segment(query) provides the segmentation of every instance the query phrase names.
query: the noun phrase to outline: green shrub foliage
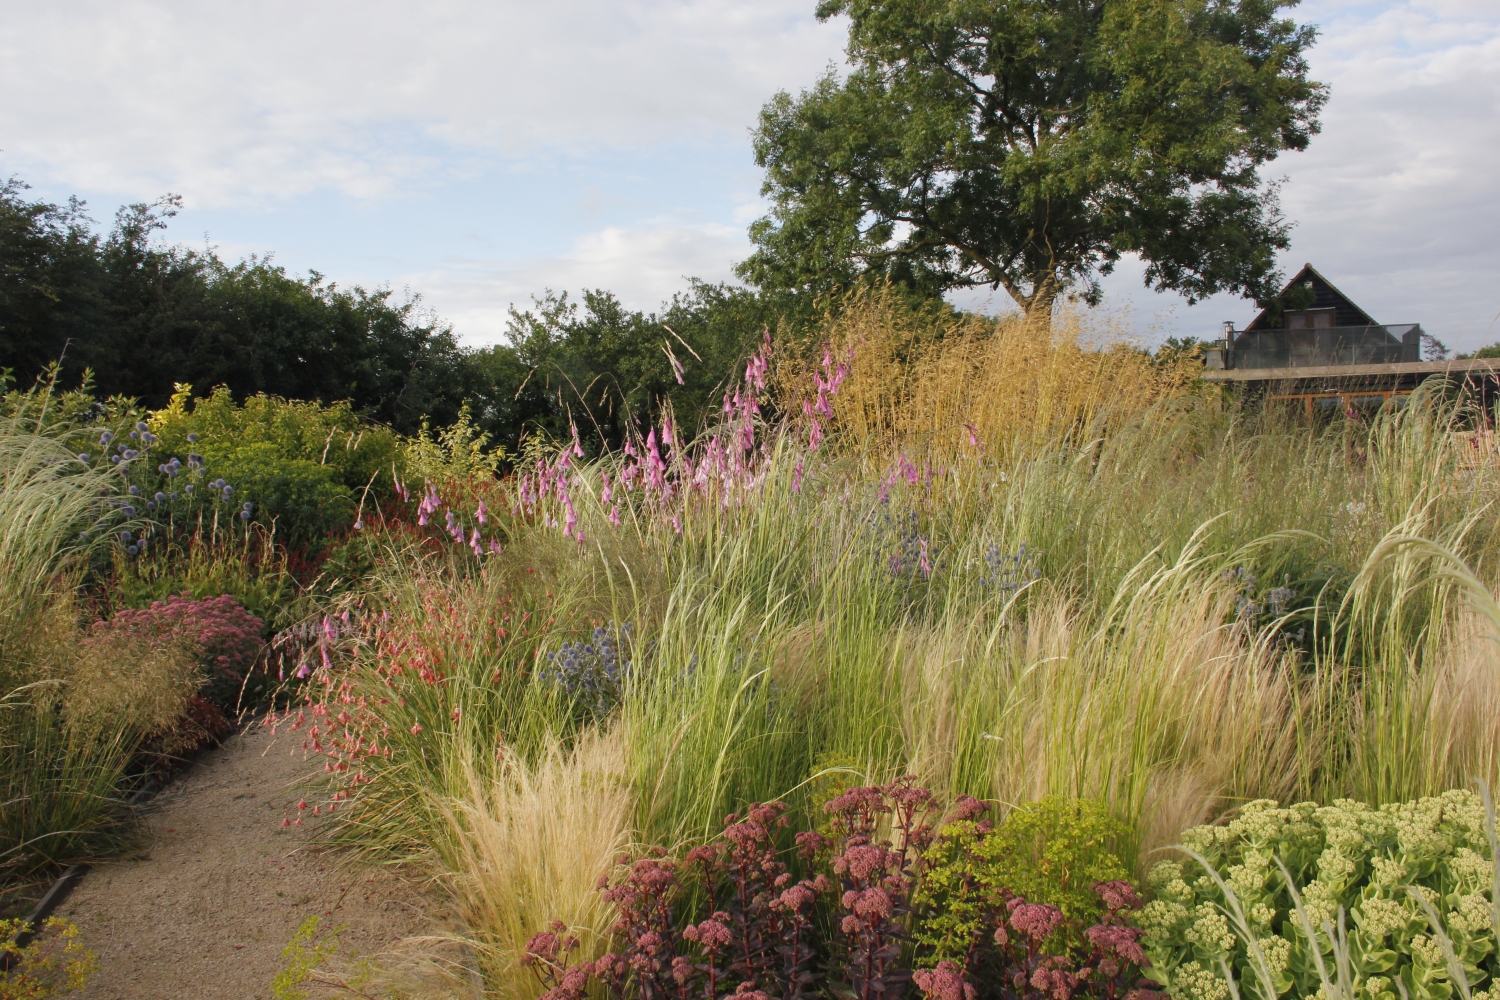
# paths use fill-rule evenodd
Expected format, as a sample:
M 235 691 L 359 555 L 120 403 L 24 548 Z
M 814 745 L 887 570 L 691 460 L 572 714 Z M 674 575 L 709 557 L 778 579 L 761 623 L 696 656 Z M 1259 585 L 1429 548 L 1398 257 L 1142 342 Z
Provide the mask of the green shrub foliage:
M 255 395 L 238 405 L 227 388 L 218 386 L 207 398 L 191 399 L 191 386 L 179 385 L 167 408 L 152 413 L 152 424 L 161 441 L 156 449 L 163 454 L 201 454 L 214 475 L 228 480 L 242 497 L 255 504 L 255 520 L 263 524 L 275 523 L 277 535 L 293 545 L 312 545 L 353 524 L 362 502 L 375 506 L 391 489 L 392 475 L 403 461 L 398 435 L 387 428 L 362 422 L 347 402 L 328 406 Z
M 1252 932 L 1278 995 L 1313 996 L 1322 986 L 1315 949 L 1331 979 L 1342 962 L 1340 934 L 1346 935 L 1349 982 L 1365 1000 L 1446 1000 L 1464 992 L 1450 970 L 1445 948 L 1450 946 L 1476 998 L 1490 988 L 1497 969 L 1491 907 L 1493 869 L 1484 805 L 1474 793 L 1457 789 L 1436 797 L 1376 807 L 1341 799 L 1326 807 L 1304 802 L 1284 809 L 1268 799 L 1250 802 L 1226 825 L 1197 827 L 1184 834 L 1183 845 L 1213 868 L 1212 874 L 1195 860 L 1161 862 L 1148 877 L 1155 897 L 1141 912 L 1142 942 L 1153 966 L 1146 973 L 1182 1000 L 1214 1000 L 1230 996 L 1220 963 L 1228 962 L 1245 993 L 1263 993 L 1245 930 Z M 1299 889 L 1304 924 L 1281 864 Z M 1417 899 L 1418 893 L 1432 907 L 1431 916 Z M 1442 924 L 1442 936 L 1431 926 L 1434 917 Z
M 1057 907 L 1064 914 L 1055 945 L 1079 945 L 1081 929 L 1098 922 L 1105 910 L 1093 885 L 1130 878 L 1128 871 L 1109 846 L 1125 829 L 1110 817 L 1104 802 L 1051 796 L 1012 810 L 999 825 L 962 812 L 943 826 L 925 858 L 928 866 L 915 903 L 926 915 L 916 935 L 918 943 L 932 950 L 934 960 L 960 960 L 987 925 L 986 915 L 1005 891 L 1033 902 Z

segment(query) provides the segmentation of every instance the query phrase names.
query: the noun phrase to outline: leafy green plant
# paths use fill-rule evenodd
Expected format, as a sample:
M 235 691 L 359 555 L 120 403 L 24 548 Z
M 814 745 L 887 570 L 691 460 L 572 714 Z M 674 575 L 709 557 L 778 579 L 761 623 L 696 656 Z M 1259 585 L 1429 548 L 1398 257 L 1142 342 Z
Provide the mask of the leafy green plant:
M 1226 825 L 1195 827 L 1182 836 L 1188 859 L 1160 862 L 1149 873 L 1155 898 L 1141 911 L 1142 943 L 1153 964 L 1146 973 L 1178 997 L 1208 996 L 1222 989 L 1226 970 L 1264 1000 L 1271 994 L 1312 995 L 1335 973 L 1357 996 L 1370 1000 L 1404 997 L 1439 1000 L 1493 983 L 1498 967 L 1491 898 L 1494 875 L 1484 804 L 1473 792 L 1453 789 L 1439 796 L 1375 807 L 1346 799 L 1321 807 L 1312 802 L 1283 807 L 1266 800 L 1250 802 Z
M 44 922 L 33 939 L 23 946 L 17 943 L 21 936 L 33 928 L 24 920 L 0 920 L 0 955 L 6 959 L 5 967 L 0 972 L 0 1000 L 39 1000 L 82 989 L 98 968 L 97 957 L 78 940 L 78 927 L 60 918 L 52 917 Z
M 155 448 L 160 455 L 199 455 L 204 465 L 234 486 L 237 496 L 255 504 L 253 519 L 263 524 L 275 524 L 279 536 L 289 544 L 320 546 L 329 533 L 351 526 L 369 490 L 380 500 L 379 481 L 388 493 L 394 473 L 405 460 L 397 436 L 391 429 L 362 421 L 348 403 L 320 404 L 256 395 L 238 405 L 226 387 L 220 386 L 207 397 L 193 398 L 191 386 L 179 384 L 167 407 L 151 413 L 148 423 L 158 439 Z
M 1055 906 L 1063 915 L 1057 944 L 1079 945 L 1084 927 L 1097 923 L 1104 912 L 1095 884 L 1127 880 L 1130 874 L 1110 847 L 1126 833 L 1123 824 L 1111 817 L 1104 802 L 1049 796 L 1012 810 L 998 826 L 985 819 L 979 807 L 959 811 L 941 829 L 925 857 L 928 867 L 914 902 L 926 913 L 915 939 L 932 952 L 935 960 L 960 960 L 983 928 L 981 916 L 1006 892 L 1036 903 Z

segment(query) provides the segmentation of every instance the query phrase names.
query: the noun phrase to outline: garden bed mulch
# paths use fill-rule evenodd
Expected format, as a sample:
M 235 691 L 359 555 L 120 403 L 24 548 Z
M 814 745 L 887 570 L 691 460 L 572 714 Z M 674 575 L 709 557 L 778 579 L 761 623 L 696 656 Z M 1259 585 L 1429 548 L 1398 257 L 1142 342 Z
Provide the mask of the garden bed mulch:
M 320 766 L 304 760 L 299 741 L 273 738 L 263 727 L 253 725 L 206 754 L 142 808 L 142 847 L 132 856 L 94 867 L 57 911 L 80 927 L 82 942 L 99 956 L 99 970 L 81 996 L 95 1000 L 142 1000 L 189 994 L 199 1000 L 270 998 L 269 982 L 284 966 L 282 951 L 300 924 L 309 916 L 321 915 L 324 927 L 345 926 L 340 937 L 345 954 L 375 956 L 398 940 L 435 930 L 443 923 L 442 901 L 420 883 L 390 872 L 354 866 L 308 843 L 309 828 L 281 827 L 283 817 L 296 818 L 300 783 Z

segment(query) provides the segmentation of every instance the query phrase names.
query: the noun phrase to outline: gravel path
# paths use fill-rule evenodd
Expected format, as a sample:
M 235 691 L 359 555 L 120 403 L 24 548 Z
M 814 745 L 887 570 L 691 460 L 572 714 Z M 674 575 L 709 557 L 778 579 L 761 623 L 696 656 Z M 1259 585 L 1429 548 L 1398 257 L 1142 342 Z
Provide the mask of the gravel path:
M 341 954 L 374 956 L 399 939 L 430 932 L 444 920 L 440 902 L 419 883 L 389 872 L 351 866 L 307 843 L 307 828 L 281 828 L 282 817 L 296 817 L 297 784 L 318 766 L 303 760 L 299 741 L 272 738 L 262 727 L 252 726 L 207 755 L 158 795 L 144 811 L 142 847 L 136 856 L 92 869 L 58 911 L 80 926 L 82 941 L 98 955 L 101 968 L 81 995 L 89 1000 L 142 1000 L 190 996 L 197 1000 L 269 1000 L 271 979 L 285 966 L 280 954 L 299 925 L 310 915 L 321 915 L 324 928 L 343 925 Z

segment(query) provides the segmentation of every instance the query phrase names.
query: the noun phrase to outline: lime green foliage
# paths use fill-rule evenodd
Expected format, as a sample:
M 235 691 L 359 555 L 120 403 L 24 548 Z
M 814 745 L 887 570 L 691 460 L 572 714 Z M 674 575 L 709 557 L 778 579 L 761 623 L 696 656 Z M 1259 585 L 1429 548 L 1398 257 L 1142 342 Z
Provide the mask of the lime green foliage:
M 22 920 L 0 920 L 0 954 L 9 959 L 10 969 L 0 972 L 0 1000 L 39 1000 L 82 989 L 98 968 L 97 957 L 78 941 L 78 927 L 67 921 L 54 917 L 45 921 L 34 939 L 22 948 L 16 944 L 17 935 L 30 927 Z
M 1424 1000 L 1444 1000 L 1471 987 L 1492 987 L 1497 969 L 1491 904 L 1494 873 L 1484 805 L 1472 791 L 1452 790 L 1439 796 L 1377 807 L 1345 799 L 1325 807 L 1305 802 L 1282 809 L 1273 801 L 1251 801 L 1227 825 L 1194 827 L 1182 836 L 1190 859 L 1158 863 L 1149 874 L 1155 898 L 1141 912 L 1142 942 L 1154 965 L 1147 973 L 1180 998 L 1213 992 L 1212 979 L 1223 989 L 1220 962 L 1227 961 L 1245 988 L 1264 997 L 1269 981 L 1277 994 L 1311 995 L 1346 962 L 1348 984 L 1367 1000 L 1403 995 Z M 1444 952 L 1450 948 L 1468 984 L 1461 985 Z
M 928 912 L 914 938 L 932 951 L 932 960 L 962 960 L 971 942 L 984 931 L 979 918 L 1006 891 L 1032 902 L 1057 906 L 1066 918 L 1057 945 L 1078 945 L 1082 930 L 1096 922 L 1104 910 L 1092 884 L 1129 878 L 1129 872 L 1110 847 L 1127 833 L 1122 823 L 1110 817 L 1105 803 L 1049 795 L 1036 803 L 1014 809 L 994 830 L 982 820 L 964 819 L 944 825 L 926 856 L 929 865 L 913 903 Z
M 255 503 L 255 521 L 276 526 L 278 536 L 291 544 L 320 544 L 330 532 L 346 528 L 353 522 L 362 502 L 377 501 L 383 493 L 372 488 L 382 479 L 388 493 L 392 474 L 402 458 L 397 435 L 390 429 L 363 423 L 347 403 L 324 405 L 254 395 L 238 406 L 227 389 L 219 386 L 208 398 L 191 398 L 191 386 L 180 385 L 166 408 L 152 413 L 149 423 L 160 438 L 157 453 L 186 457 L 191 451 L 204 455 L 211 473 L 234 484 L 237 498 Z
M 433 434 L 428 422 L 424 421 L 416 438 L 409 440 L 404 447 L 407 474 L 415 481 L 444 482 L 479 477 L 493 477 L 508 456 L 504 446 L 489 447 L 490 435 L 473 422 L 468 405 L 464 404 L 454 424 Z

